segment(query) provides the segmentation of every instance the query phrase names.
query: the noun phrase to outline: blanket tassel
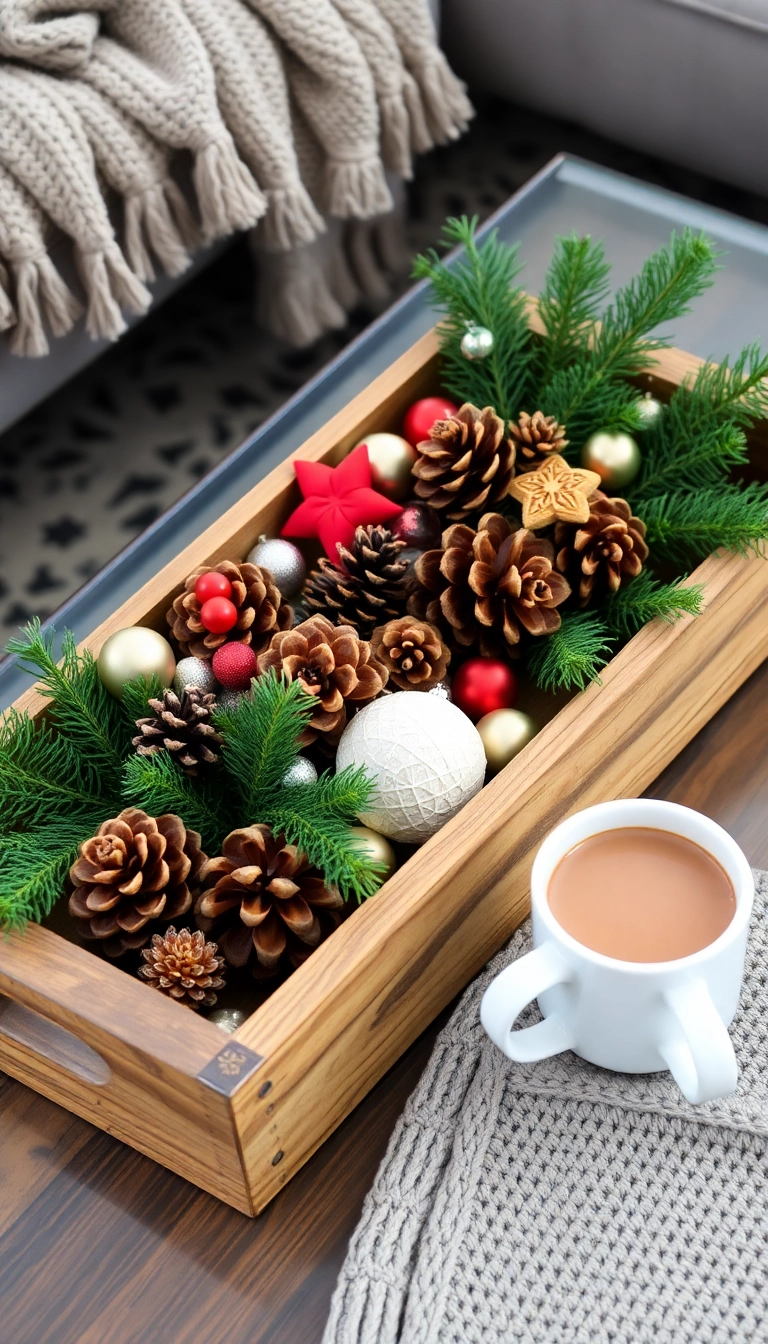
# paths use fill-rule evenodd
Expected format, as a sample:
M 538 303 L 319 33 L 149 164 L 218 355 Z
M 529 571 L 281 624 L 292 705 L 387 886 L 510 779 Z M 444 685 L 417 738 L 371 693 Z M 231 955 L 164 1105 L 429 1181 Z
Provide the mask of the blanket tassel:
M 17 317 L 17 321 L 9 337 L 10 348 L 15 355 L 38 358 L 47 355 L 50 347 L 45 331 L 46 322 L 54 336 L 60 337 L 69 332 L 82 311 L 82 306 L 68 288 L 47 253 L 13 263 Z
M 393 209 L 393 202 L 381 161 L 377 156 L 361 162 L 329 160 L 326 166 L 329 213 L 340 218 L 357 218 L 366 219 Z
M 442 51 L 436 49 L 428 61 L 419 68 L 416 74 L 432 136 L 437 144 L 443 144 L 456 139 L 466 130 L 474 112 L 462 82 L 454 75 Z
M 101 251 L 77 252 L 76 259 L 87 297 L 86 328 L 91 338 L 115 340 L 127 329 L 121 308 L 135 315 L 141 315 L 151 306 L 152 295 L 129 267 L 116 243 L 112 242 Z
M 134 272 L 142 281 L 150 282 L 157 278 L 152 256 L 159 262 L 165 274 L 174 277 L 183 273 L 192 264 L 187 242 L 193 245 L 195 232 L 191 212 L 178 186 L 172 181 L 155 183 L 143 193 L 125 197 L 125 248 L 126 256 Z
M 404 180 L 409 181 L 413 176 L 413 170 L 411 148 L 411 131 L 409 114 L 401 91 L 381 98 L 379 104 L 381 128 L 382 154 L 385 166 Z
M 237 231 L 253 228 L 267 210 L 267 200 L 246 166 L 238 156 L 233 140 L 229 137 L 213 141 L 197 154 L 194 166 L 193 179 L 201 216 L 204 238 L 209 242 Z
M 295 247 L 311 243 L 325 231 L 325 225 L 303 184 L 299 182 L 295 186 L 274 188 L 268 191 L 268 209 L 259 226 L 260 244 L 268 251 L 286 251 Z

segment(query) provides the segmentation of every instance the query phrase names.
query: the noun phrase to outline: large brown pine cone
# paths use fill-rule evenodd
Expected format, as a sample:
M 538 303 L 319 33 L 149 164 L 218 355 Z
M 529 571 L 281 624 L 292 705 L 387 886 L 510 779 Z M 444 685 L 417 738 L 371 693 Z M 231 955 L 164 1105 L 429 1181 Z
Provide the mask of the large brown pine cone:
M 269 649 L 260 655 L 258 661 L 259 675 L 273 668 L 290 681 L 299 680 L 307 692 L 316 697 L 317 708 L 300 740 L 302 746 L 308 746 L 319 737 L 327 744 L 336 745 L 347 721 L 347 701 L 357 706 L 373 699 L 386 686 L 387 670 L 372 654 L 371 644 L 358 638 L 357 632 L 348 625 L 335 626 L 323 616 L 316 615 L 309 618 L 290 631 L 274 635 Z
M 468 402 L 453 416 L 434 423 L 429 439 L 417 445 L 418 458 L 413 467 L 416 495 L 443 513 L 447 519 L 460 522 L 483 507 L 497 502 L 503 497 L 514 474 L 515 443 L 506 436 L 504 421 L 489 407 L 480 410 Z
M 210 716 L 216 706 L 216 696 L 211 693 L 206 693 L 190 685 L 179 696 L 171 689 L 166 690 L 160 698 L 151 698 L 148 703 L 155 713 L 135 721 L 140 733 L 132 740 L 138 755 L 148 756 L 165 751 L 181 764 L 187 774 L 195 777 L 198 773 L 198 768 L 218 764 L 220 756 L 216 749 L 222 742 L 222 738 L 210 722 Z
M 428 690 L 444 678 L 451 656 L 437 629 L 428 623 L 407 615 L 375 629 L 370 643 L 374 656 L 385 666 L 389 674 L 389 680 L 401 690 Z
M 301 596 L 302 604 L 308 614 L 321 614 L 335 624 L 353 626 L 361 638 L 369 639 L 374 627 L 403 614 L 413 581 L 408 561 L 400 559 L 400 552 L 406 548 L 406 543 L 394 537 L 386 526 L 357 527 L 353 544 L 350 550 L 338 543 L 339 565 L 322 556 L 307 582 Z
M 553 567 L 554 553 L 551 543 L 522 528 L 515 529 L 501 514 L 486 514 L 481 518 L 478 531 L 458 523 L 443 534 L 442 549 L 424 553 L 416 563 L 416 574 L 424 590 L 414 598 L 413 606 L 423 608 L 429 621 L 447 629 L 457 644 L 466 647 L 477 646 L 484 657 L 515 649 L 523 629 L 533 636 L 550 634 L 560 626 L 558 607 L 570 595 L 570 586 Z
M 153 818 L 137 808 L 127 808 L 116 818 L 103 822 L 96 835 L 83 843 L 69 875 L 74 888 L 69 900 L 69 913 L 78 920 L 83 938 L 100 940 L 106 954 L 113 957 L 145 945 L 162 920 L 163 925 L 184 915 L 192 906 L 191 888 L 195 884 L 206 857 L 201 848 L 199 833 L 186 829 L 180 818 L 172 813 Z
M 201 1006 L 212 1008 L 217 1000 L 216 990 L 224 987 L 226 981 L 220 973 L 225 959 L 217 955 L 218 949 L 216 943 L 206 941 L 203 933 L 182 929 L 178 933 L 172 925 L 165 933 L 153 935 L 150 947 L 142 950 L 141 955 L 145 963 L 138 971 L 138 976 L 165 995 L 196 1011 Z
M 622 498 L 610 498 L 598 490 L 590 501 L 589 520 L 581 526 L 559 523 L 555 526 L 556 565 L 561 572 L 579 574 L 579 598 L 581 607 L 589 602 L 596 583 L 609 592 L 617 591 L 623 580 L 638 576 L 649 553 L 645 538 L 646 527 L 641 519 L 632 515 L 629 505 Z
M 292 609 L 283 599 L 269 571 L 249 563 L 237 564 L 227 559 L 214 567 L 206 566 L 197 570 L 186 579 L 184 591 L 177 596 L 165 617 L 183 656 L 193 656 L 209 660 L 223 643 L 235 641 L 252 646 L 257 654 L 267 646 L 274 631 L 289 629 L 293 619 Z M 238 611 L 237 624 L 225 634 L 213 634 L 205 629 L 200 620 L 201 605 L 194 593 L 195 584 L 202 574 L 214 571 L 223 574 L 232 584 L 231 599 Z
M 250 962 L 256 973 L 276 974 L 281 970 L 297 967 L 340 921 L 344 901 L 337 889 L 327 887 L 317 870 L 309 865 L 306 856 L 265 825 L 255 825 L 231 832 L 222 844 L 222 856 L 207 860 L 202 873 L 202 890 L 195 909 L 198 926 L 205 934 L 213 934 L 229 965 L 240 968 Z
M 517 424 L 510 424 L 510 434 L 516 444 L 518 472 L 537 468 L 552 453 L 560 454 L 568 444 L 569 440 L 565 436 L 565 425 L 559 425 L 555 416 L 546 417 L 539 409 L 532 416 L 524 412 L 520 414 Z

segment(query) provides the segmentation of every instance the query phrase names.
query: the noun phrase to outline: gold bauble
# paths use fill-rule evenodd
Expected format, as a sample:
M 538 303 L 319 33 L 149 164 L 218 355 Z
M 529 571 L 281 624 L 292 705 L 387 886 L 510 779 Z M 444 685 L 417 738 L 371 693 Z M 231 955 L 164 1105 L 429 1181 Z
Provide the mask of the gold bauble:
M 663 404 L 653 397 L 650 392 L 646 392 L 637 402 L 637 410 L 642 421 L 641 428 L 644 431 L 652 427 L 663 413 Z
M 371 433 L 362 442 L 367 446 L 373 488 L 394 501 L 400 502 L 410 498 L 413 493 L 412 469 L 417 457 L 415 449 L 402 437 L 396 434 L 387 432 Z
M 641 456 L 639 447 L 633 438 L 625 433 L 597 432 L 586 441 L 582 450 L 581 459 L 582 466 L 600 474 L 602 487 L 610 491 L 622 489 L 634 480 L 641 468 Z
M 384 865 L 386 870 L 381 880 L 382 884 L 392 876 L 397 867 L 397 861 L 393 847 L 387 839 L 382 835 L 369 828 L 361 826 L 352 826 L 349 831 L 356 841 L 356 849 L 364 854 L 373 862 Z
M 130 681 L 142 677 L 148 680 L 154 675 L 158 677 L 163 688 L 171 687 L 177 665 L 169 642 L 158 632 L 144 627 L 134 626 L 117 631 L 106 640 L 98 656 L 97 665 L 99 677 L 108 691 L 118 699 L 122 699 L 124 687 Z
M 538 731 L 537 725 L 527 714 L 515 709 L 500 709 L 491 712 L 482 717 L 476 725 L 484 746 L 488 768 L 492 774 L 498 773 L 531 741 Z

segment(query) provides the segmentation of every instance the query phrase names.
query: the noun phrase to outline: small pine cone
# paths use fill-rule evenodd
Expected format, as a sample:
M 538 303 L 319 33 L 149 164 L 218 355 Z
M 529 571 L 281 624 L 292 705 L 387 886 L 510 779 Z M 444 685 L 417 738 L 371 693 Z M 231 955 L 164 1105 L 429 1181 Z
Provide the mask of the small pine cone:
M 506 435 L 504 421 L 489 407 L 480 410 L 467 402 L 454 416 L 434 423 L 429 439 L 417 445 L 418 458 L 413 467 L 416 495 L 444 514 L 447 519 L 460 522 L 483 507 L 497 502 L 503 497 L 514 474 L 516 446 Z
M 172 690 L 166 690 L 161 698 L 151 698 L 148 702 L 155 714 L 135 721 L 140 733 L 132 739 L 138 755 L 150 756 L 165 750 L 181 764 L 188 775 L 197 776 L 199 766 L 207 767 L 219 763 L 220 757 L 215 748 L 221 745 L 222 738 L 209 721 L 216 704 L 216 696 L 191 686 L 183 690 L 180 697 Z
M 318 871 L 309 865 L 305 855 L 266 825 L 256 825 L 230 832 L 222 846 L 222 856 L 208 860 L 201 875 L 203 889 L 194 909 L 199 929 L 214 934 L 228 963 L 236 968 L 250 964 L 256 973 L 272 975 L 297 967 L 339 923 L 345 902 L 336 888 L 327 887 Z
M 78 920 L 83 938 L 100 940 L 106 954 L 113 957 L 145 945 L 161 921 L 165 924 L 187 913 L 192 904 L 191 889 L 196 883 L 206 857 L 201 848 L 199 833 L 186 829 L 181 819 L 172 813 L 153 818 L 137 808 L 127 808 L 116 818 L 103 822 L 96 835 L 80 845 L 79 856 L 69 871 L 73 890 L 69 900 L 69 913 Z
M 556 417 L 545 417 L 542 411 L 537 411 L 531 416 L 524 412 L 519 416 L 518 425 L 510 424 L 510 433 L 517 446 L 517 463 L 518 471 L 536 469 L 552 453 L 560 454 L 567 447 L 569 440 L 565 438 L 565 426 L 558 424 Z
M 216 942 L 207 942 L 203 933 L 182 929 L 177 933 L 172 925 L 164 934 L 153 935 L 150 947 L 143 949 L 141 954 L 146 964 L 138 970 L 138 976 L 165 995 L 196 1011 L 202 1006 L 209 1008 L 214 1006 L 217 1000 L 215 991 L 224 987 L 225 981 L 220 972 L 224 965 L 224 957 L 217 955 L 218 949 Z
M 290 631 L 274 635 L 269 649 L 258 657 L 258 670 L 260 675 L 272 668 L 289 681 L 299 680 L 306 691 L 316 697 L 317 708 L 299 741 L 301 746 L 308 746 L 319 737 L 324 744 L 335 746 L 347 722 L 347 702 L 357 707 L 378 695 L 387 682 L 387 669 L 373 656 L 370 643 L 358 638 L 357 632 L 348 625 L 335 626 L 323 616 L 314 615 Z
M 210 661 L 217 648 L 226 642 L 236 641 L 251 646 L 256 654 L 265 649 L 274 631 L 290 629 L 293 618 L 292 609 L 283 599 L 269 571 L 249 563 L 237 565 L 231 561 L 224 561 L 213 567 L 207 566 L 197 570 L 186 579 L 184 591 L 177 596 L 165 617 L 183 656 L 194 656 Z M 200 575 L 210 572 L 222 573 L 232 585 L 231 600 L 239 612 L 237 622 L 231 630 L 221 635 L 208 632 L 200 621 L 201 604 L 193 592 Z
M 559 607 L 570 594 L 570 585 L 553 567 L 554 552 L 550 542 L 523 528 L 516 529 L 499 514 L 487 514 L 481 517 L 478 532 L 460 523 L 443 533 L 442 549 L 424 553 L 416 563 L 416 572 L 423 589 L 415 598 L 412 607 L 425 610 L 427 620 L 447 631 L 455 643 L 464 647 L 478 646 L 482 656 L 496 656 L 513 651 L 521 639 L 521 629 L 533 636 L 552 634 L 560 625 Z
M 622 498 L 609 498 L 598 490 L 591 498 L 589 519 L 581 527 L 560 523 L 555 526 L 556 565 L 562 573 L 579 573 L 579 600 L 582 607 L 588 604 L 596 582 L 610 593 L 617 591 L 622 581 L 638 576 L 649 553 L 645 538 L 646 527 L 642 520 L 632 515 L 629 505 Z
M 451 655 L 435 626 L 406 615 L 374 630 L 371 642 L 373 654 L 386 668 L 389 674 L 389 680 L 401 690 L 427 690 L 444 678 Z
M 368 639 L 376 626 L 403 614 L 413 582 L 409 562 L 399 558 L 407 543 L 394 537 L 386 526 L 357 527 L 351 550 L 338 543 L 339 562 L 338 566 L 323 556 L 302 591 L 301 601 L 308 614 L 320 614 L 335 624 L 353 626 L 361 638 Z

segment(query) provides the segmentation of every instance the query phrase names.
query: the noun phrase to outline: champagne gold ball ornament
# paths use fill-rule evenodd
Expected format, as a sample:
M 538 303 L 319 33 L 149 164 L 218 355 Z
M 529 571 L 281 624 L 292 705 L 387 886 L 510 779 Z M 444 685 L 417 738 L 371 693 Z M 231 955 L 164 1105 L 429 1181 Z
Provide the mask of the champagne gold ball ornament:
M 148 680 L 154 675 L 158 677 L 162 687 L 167 688 L 172 685 L 176 668 L 175 658 L 169 642 L 156 631 L 144 627 L 134 626 L 117 631 L 106 640 L 98 656 L 97 663 L 98 674 L 105 688 L 120 701 L 125 685 L 130 681 L 143 677 Z
M 618 432 L 599 432 L 592 435 L 583 446 L 581 457 L 581 463 L 584 468 L 596 472 L 600 475 L 602 488 L 611 491 L 620 490 L 632 482 L 637 476 L 641 466 L 641 457 L 640 450 L 635 440 L 629 434 Z
M 214 1011 L 209 1015 L 208 1020 L 216 1025 L 222 1030 L 228 1034 L 232 1034 L 243 1024 L 246 1019 L 246 1015 L 242 1010 L 222 1008 Z
M 417 457 L 416 451 L 406 439 L 396 434 L 388 432 L 370 433 L 362 442 L 367 448 L 371 472 L 371 484 L 374 489 L 393 501 L 400 502 L 409 498 L 413 492 L 412 469 Z
M 663 405 L 650 392 L 647 392 L 638 400 L 637 407 L 642 423 L 641 427 L 643 431 L 652 427 L 663 413 Z
M 536 724 L 527 714 L 515 709 L 499 709 L 485 715 L 477 724 L 477 730 L 483 742 L 488 768 L 492 774 L 498 773 L 531 741 L 538 731 Z
M 377 832 L 367 827 L 359 826 L 352 826 L 349 831 L 355 842 L 355 848 L 360 852 L 364 853 L 369 860 L 383 866 L 386 870 L 381 878 L 382 886 L 397 869 L 397 861 L 393 847 L 385 837 Z
M 481 361 L 487 358 L 493 350 L 494 338 L 490 330 L 478 324 L 469 323 L 460 344 L 461 355 L 470 362 Z
M 173 681 L 173 688 L 179 697 L 186 687 L 192 686 L 204 693 L 210 693 L 215 692 L 218 684 L 212 670 L 210 661 L 192 656 L 180 660 L 177 665 Z
M 307 568 L 303 555 L 295 545 L 282 538 L 268 538 L 261 536 L 257 545 L 248 553 L 247 562 L 269 570 L 283 598 L 289 598 L 301 588 L 306 578 Z

